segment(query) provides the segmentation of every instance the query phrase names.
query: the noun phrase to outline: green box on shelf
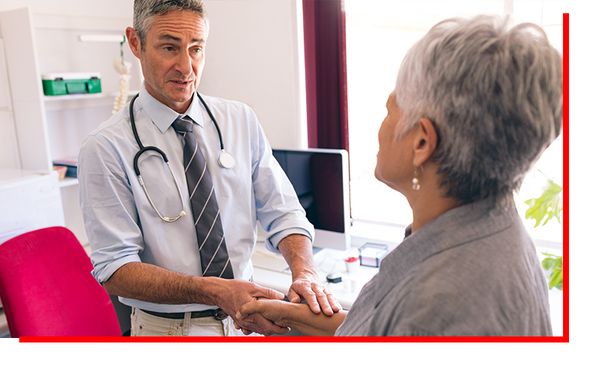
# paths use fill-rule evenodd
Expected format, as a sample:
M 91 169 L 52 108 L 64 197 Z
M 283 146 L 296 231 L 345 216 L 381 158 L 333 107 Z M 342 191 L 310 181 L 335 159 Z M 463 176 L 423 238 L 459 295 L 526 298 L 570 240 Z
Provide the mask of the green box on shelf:
M 100 73 L 53 73 L 53 74 L 42 75 L 43 90 L 45 95 L 52 96 L 63 95 L 82 94 L 101 93 L 101 78 Z

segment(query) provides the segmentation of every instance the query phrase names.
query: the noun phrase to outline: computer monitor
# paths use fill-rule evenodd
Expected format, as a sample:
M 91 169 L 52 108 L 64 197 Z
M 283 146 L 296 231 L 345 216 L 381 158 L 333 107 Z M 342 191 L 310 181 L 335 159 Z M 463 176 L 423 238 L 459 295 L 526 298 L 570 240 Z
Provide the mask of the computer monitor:
M 341 250 L 347 250 L 351 247 L 350 230 L 351 222 L 350 211 L 348 154 L 346 150 L 330 149 L 274 149 L 273 154 L 292 183 L 300 202 L 307 214 L 307 218 L 315 226 L 315 235 L 313 246 L 316 250 L 322 248 Z

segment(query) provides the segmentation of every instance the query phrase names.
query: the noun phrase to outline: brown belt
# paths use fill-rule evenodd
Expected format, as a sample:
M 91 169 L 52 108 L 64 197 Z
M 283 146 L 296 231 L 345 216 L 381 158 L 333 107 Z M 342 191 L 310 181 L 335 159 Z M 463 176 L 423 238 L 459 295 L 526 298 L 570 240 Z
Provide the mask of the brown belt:
M 228 315 L 222 309 L 218 308 L 219 309 L 206 310 L 195 312 L 191 312 L 191 319 L 207 317 L 212 317 L 215 319 L 220 321 L 225 319 Z M 181 312 L 182 313 L 169 313 L 157 312 L 140 309 L 142 311 L 150 315 L 170 319 L 184 319 L 185 313 Z

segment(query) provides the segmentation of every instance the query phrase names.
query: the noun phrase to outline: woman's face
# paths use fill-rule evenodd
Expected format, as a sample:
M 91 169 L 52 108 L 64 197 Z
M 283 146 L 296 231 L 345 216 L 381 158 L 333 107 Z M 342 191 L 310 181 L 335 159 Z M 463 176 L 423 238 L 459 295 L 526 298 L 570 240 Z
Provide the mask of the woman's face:
M 388 112 L 380 127 L 379 134 L 379 151 L 377 155 L 377 164 L 375 170 L 375 177 L 392 188 L 403 193 L 407 191 L 406 188 L 411 186 L 411 182 L 414 169 L 412 165 L 412 152 L 410 139 L 412 129 L 400 137 L 397 136 L 406 125 L 403 121 L 402 111 L 397 104 L 395 93 L 391 93 L 388 99 L 386 106 Z

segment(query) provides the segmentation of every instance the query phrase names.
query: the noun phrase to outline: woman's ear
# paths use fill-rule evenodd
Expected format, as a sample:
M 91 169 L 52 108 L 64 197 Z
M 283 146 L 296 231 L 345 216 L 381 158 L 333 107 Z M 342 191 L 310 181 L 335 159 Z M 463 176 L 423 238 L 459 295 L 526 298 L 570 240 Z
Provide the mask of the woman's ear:
M 417 127 L 413 141 L 413 150 L 414 154 L 413 161 L 413 166 L 420 166 L 422 165 L 433 156 L 438 144 L 438 138 L 436 130 L 432 122 L 427 118 L 421 118 Z

